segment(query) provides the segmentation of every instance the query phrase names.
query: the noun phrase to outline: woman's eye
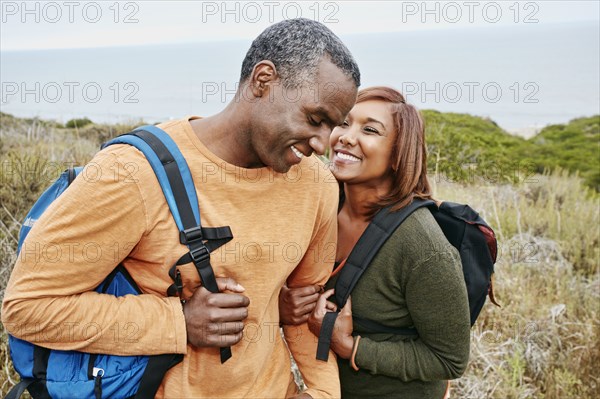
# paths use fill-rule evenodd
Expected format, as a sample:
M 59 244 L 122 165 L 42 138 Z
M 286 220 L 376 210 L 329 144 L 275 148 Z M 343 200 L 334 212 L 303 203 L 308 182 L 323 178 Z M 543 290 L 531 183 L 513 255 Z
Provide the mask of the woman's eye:
M 344 121 L 341 126 L 345 126 L 343 127 L 348 126 L 349 126 L 349 124 L 347 120 L 344 120 Z
M 368 127 L 368 126 L 364 128 L 364 130 L 370 133 L 379 134 L 379 132 L 375 129 L 371 127 Z

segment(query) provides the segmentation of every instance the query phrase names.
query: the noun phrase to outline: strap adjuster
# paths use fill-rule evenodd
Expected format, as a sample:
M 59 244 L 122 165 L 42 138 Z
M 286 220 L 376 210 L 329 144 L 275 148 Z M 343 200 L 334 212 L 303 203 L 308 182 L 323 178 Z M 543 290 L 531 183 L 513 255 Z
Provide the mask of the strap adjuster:
M 190 255 L 194 264 L 199 264 L 206 261 L 210 259 L 210 253 L 208 249 L 205 245 L 202 245 L 197 248 L 191 249 L 190 250 Z
M 180 243 L 184 245 L 188 245 L 194 242 L 199 240 L 203 240 L 202 228 L 200 226 L 196 226 L 191 228 L 180 231 Z
M 176 288 L 179 297 L 180 296 L 182 295 L 183 285 L 180 271 L 177 268 L 176 275 L 176 276 L 174 284 Z

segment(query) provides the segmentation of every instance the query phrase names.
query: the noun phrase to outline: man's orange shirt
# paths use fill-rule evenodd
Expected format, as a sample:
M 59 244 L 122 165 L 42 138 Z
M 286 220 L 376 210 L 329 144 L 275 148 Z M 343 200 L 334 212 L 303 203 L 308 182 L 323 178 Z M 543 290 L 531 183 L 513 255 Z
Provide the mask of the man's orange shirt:
M 123 355 L 182 353 L 185 359 L 168 372 L 156 396 L 172 398 L 210 397 L 231 398 L 280 398 L 293 393 L 289 354 L 279 332 L 278 293 L 284 283 L 294 286 L 326 283 L 334 260 L 337 235 L 336 218 L 338 189 L 335 180 L 324 164 L 314 156 L 305 158 L 285 174 L 274 173 L 270 168 L 247 169 L 228 164 L 210 152 L 194 134 L 188 118 L 160 125 L 177 143 L 191 170 L 199 200 L 202 224 L 207 227 L 230 226 L 234 239 L 210 254 L 216 277 L 231 277 L 244 286 L 250 302 L 243 339 L 232 347 L 232 358 L 221 365 L 218 348 L 197 348 L 187 344 L 186 327 L 179 297 L 166 297 L 167 288 L 173 283 L 167 272 L 188 249 L 178 241 L 178 231 L 155 175 L 142 153 L 129 145 L 113 145 L 99 152 L 67 190 L 47 210 L 35 224 L 23 246 L 7 288 L 2 309 L 2 319 L 10 334 L 48 348 Z M 305 325 L 285 328 L 286 340 L 313 397 L 340 397 L 339 382 L 336 361 L 322 362 L 315 359 L 317 340 Z M 144 294 L 119 298 L 92 292 L 120 261 L 125 266 Z M 190 297 L 201 281 L 193 264 L 180 266 L 184 285 L 184 297 Z

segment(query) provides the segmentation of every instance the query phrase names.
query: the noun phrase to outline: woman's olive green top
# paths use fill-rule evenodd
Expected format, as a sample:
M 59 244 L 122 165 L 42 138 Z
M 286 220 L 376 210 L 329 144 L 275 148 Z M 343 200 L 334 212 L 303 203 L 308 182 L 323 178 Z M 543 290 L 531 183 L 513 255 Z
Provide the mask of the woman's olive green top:
M 353 314 L 393 328 L 415 327 L 418 332 L 418 338 L 399 335 L 374 333 L 354 322 L 354 334 L 362 336 L 358 345 L 355 361 L 360 370 L 354 371 L 346 359 L 338 359 L 343 398 L 389 398 L 442 399 L 448 380 L 460 377 L 467 366 L 469 355 L 470 321 L 468 301 L 460 258 L 457 251 L 448 241 L 428 209 L 422 208 L 410 215 L 382 247 L 351 293 Z M 329 289 L 335 285 L 336 275 L 327 284 Z

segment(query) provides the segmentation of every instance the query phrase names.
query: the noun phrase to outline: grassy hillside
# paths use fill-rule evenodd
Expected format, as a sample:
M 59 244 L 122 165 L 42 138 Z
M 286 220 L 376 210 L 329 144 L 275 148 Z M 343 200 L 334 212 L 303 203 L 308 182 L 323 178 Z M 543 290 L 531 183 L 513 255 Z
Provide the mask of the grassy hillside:
M 545 168 L 553 169 L 559 167 L 572 171 L 579 171 L 586 184 L 600 192 L 600 116 L 575 119 L 565 125 L 552 125 L 545 128 L 537 135 L 529 140 L 534 146 L 536 153 L 533 159 L 537 167 L 537 171 L 541 171 Z
M 552 125 L 545 128 L 537 135 L 528 140 L 507 133 L 490 120 L 469 115 L 426 110 L 423 112 L 427 126 L 427 140 L 429 152 L 429 171 L 437 171 L 446 180 L 474 183 L 477 179 L 492 183 L 508 182 L 513 183 L 528 181 L 534 174 L 558 168 L 581 175 L 586 185 L 600 192 L 600 115 L 574 120 L 565 125 Z
M 469 203 L 493 226 L 499 238 L 499 252 L 495 278 L 496 292 L 502 309 L 487 304 L 472 331 L 470 364 L 464 376 L 452 384 L 454 398 L 542 398 L 546 399 L 593 398 L 600 396 L 600 261 L 600 203 L 597 188 L 588 178 L 598 171 L 598 117 L 579 119 L 563 126 L 550 126 L 530 140 L 510 136 L 491 121 L 467 115 L 426 111 L 431 178 L 438 198 Z M 15 252 L 20 222 L 39 194 L 67 165 L 89 162 L 103 140 L 131 129 L 136 123 L 121 126 L 73 123 L 68 128 L 54 122 L 21 119 L 0 114 L 0 204 L 0 299 L 16 258 Z M 6 332 L 0 327 L 0 397 L 4 397 L 9 388 L 18 381 L 8 357 Z M 587 184 L 574 173 L 578 169 Z M 583 159 L 578 156 L 580 152 L 590 155 Z M 566 169 L 550 171 L 555 165 Z
M 426 123 L 426 137 L 429 155 L 427 168 L 431 171 L 435 171 L 446 180 L 474 183 L 476 181 L 485 181 L 491 183 L 509 182 L 514 183 L 524 180 L 532 175 L 534 171 L 534 167 L 527 155 L 530 146 L 527 141 L 519 137 L 510 135 L 490 120 L 465 114 L 443 113 L 437 111 L 425 110 L 423 112 Z

